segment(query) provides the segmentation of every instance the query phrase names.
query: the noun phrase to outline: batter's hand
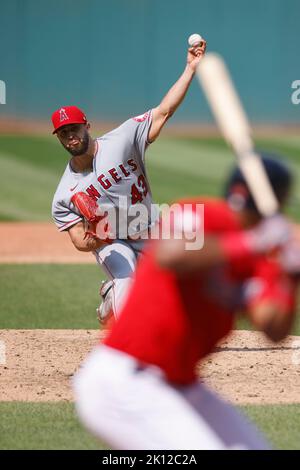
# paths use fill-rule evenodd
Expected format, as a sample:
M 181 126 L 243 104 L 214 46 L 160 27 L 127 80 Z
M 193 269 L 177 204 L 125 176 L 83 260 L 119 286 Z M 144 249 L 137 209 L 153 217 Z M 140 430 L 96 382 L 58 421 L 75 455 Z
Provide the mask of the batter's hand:
M 284 246 L 279 255 L 280 262 L 286 272 L 293 275 L 297 276 L 299 280 L 300 270 L 300 226 L 297 224 L 291 224 L 291 237 L 287 244 Z
M 187 62 L 187 63 L 195 73 L 196 69 L 205 53 L 207 44 L 205 40 L 203 39 L 202 43 L 198 46 L 191 47 L 188 49 Z

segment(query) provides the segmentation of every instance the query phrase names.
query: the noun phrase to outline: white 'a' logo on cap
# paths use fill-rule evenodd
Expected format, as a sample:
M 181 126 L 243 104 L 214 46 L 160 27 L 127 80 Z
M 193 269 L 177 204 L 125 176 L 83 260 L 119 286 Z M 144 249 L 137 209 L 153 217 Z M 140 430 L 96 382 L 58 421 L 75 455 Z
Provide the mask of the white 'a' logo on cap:
M 66 120 L 69 120 L 69 118 L 64 108 L 62 108 L 59 110 L 60 116 L 60 122 L 62 122 Z

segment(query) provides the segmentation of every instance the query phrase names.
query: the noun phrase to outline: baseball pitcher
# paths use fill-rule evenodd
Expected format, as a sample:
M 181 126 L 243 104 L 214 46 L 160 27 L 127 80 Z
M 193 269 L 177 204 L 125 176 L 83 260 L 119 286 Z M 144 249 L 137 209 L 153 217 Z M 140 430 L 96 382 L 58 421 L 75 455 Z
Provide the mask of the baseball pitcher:
M 89 132 L 90 126 L 84 113 L 75 106 L 61 107 L 52 114 L 53 132 L 71 156 L 54 196 L 52 207 L 52 215 L 59 230 L 68 232 L 72 242 L 79 251 L 92 251 L 109 279 L 100 287 L 100 294 L 105 300 L 97 310 L 99 320 L 104 323 L 112 312 L 117 316 L 131 281 L 138 255 L 142 252 L 145 238 L 156 220 L 157 215 L 153 209 L 152 198 L 145 166 L 145 150 L 157 138 L 166 122 L 173 114 L 184 98 L 194 76 L 198 65 L 205 52 L 207 42 L 203 40 L 200 44 L 188 49 L 187 63 L 183 73 L 158 106 L 139 116 L 129 119 L 117 128 L 99 138 L 93 139 Z M 134 225 L 137 205 L 142 213 L 138 220 L 139 224 Z

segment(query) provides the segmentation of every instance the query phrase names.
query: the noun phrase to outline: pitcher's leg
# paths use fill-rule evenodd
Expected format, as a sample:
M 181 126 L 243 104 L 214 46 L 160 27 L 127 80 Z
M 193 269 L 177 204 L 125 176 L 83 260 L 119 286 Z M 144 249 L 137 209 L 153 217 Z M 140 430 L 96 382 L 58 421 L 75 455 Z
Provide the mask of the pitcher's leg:
M 97 251 L 96 257 L 98 262 L 112 282 L 112 286 L 104 300 L 107 304 L 104 310 L 109 310 L 110 305 L 116 317 L 122 307 L 122 306 L 131 283 L 131 279 L 135 269 L 137 259 L 135 251 L 131 248 L 130 244 L 123 241 L 117 240 L 110 245 L 107 245 Z

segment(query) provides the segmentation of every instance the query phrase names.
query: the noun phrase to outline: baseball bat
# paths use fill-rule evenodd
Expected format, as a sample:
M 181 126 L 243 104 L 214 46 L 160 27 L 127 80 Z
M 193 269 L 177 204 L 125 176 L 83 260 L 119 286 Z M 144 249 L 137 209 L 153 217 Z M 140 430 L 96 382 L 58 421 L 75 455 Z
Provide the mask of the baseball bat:
M 218 55 L 214 53 L 207 53 L 200 63 L 197 69 L 197 76 L 203 89 L 211 109 L 221 132 L 226 141 L 232 148 L 237 157 L 239 166 L 247 183 L 257 207 L 260 213 L 264 216 L 270 216 L 277 212 L 278 208 L 278 202 L 266 173 L 260 157 L 255 151 L 252 136 L 251 128 L 248 120 L 227 68 L 222 58 Z

